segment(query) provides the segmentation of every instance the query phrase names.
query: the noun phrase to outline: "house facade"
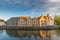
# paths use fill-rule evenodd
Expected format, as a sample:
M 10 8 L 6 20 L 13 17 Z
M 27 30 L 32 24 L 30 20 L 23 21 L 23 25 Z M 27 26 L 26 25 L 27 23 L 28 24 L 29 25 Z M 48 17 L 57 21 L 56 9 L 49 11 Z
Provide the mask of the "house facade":
M 39 26 L 39 22 L 38 18 L 34 17 L 33 20 L 33 25 L 34 27 L 38 27 Z
M 20 17 L 14 17 L 10 18 L 10 19 L 6 21 L 7 26 L 17 26 L 19 18 Z
M 5 26 L 6 25 L 4 19 L 0 19 L 0 26 Z
M 46 16 L 40 16 L 39 21 L 40 27 L 43 26 L 53 26 L 54 25 L 54 21 L 48 13 Z
M 41 25 L 45 24 L 45 20 L 44 16 L 40 16 L 39 19 L 39 26 L 43 26 Z
M 22 26 L 20 27 L 25 26 L 26 28 L 26 22 L 23 17 L 20 17 L 18 21 L 17 27 L 18 26 Z
M 32 27 L 33 26 L 33 22 L 31 18 L 29 17 L 26 22 L 27 22 L 27 27 L 30 27 L 28 26 Z
M 51 20 L 47 21 L 47 26 L 53 26 L 54 24 L 54 20 L 50 19 Z
M 28 16 L 15 17 L 13 17 L 8 20 L 7 20 L 6 24 L 9 26 L 17 26 L 22 27 L 20 26 L 27 27 L 34 27 L 32 26 L 37 27 L 46 26 L 50 26 L 54 25 L 54 21 L 48 13 L 46 16 L 43 16 L 43 15 L 37 18 L 36 17 L 32 18 Z

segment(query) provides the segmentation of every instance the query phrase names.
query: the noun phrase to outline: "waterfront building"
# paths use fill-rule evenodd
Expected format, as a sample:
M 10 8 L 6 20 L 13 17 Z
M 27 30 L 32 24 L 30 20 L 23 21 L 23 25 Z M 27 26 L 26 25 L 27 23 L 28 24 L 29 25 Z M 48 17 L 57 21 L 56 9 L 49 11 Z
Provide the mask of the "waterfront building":
M 31 18 L 28 16 L 22 16 L 20 17 L 13 17 L 8 20 L 7 20 L 6 24 L 8 25 L 6 26 L 21 26 L 19 27 L 23 26 L 24 27 L 33 26 L 33 22 Z
M 47 16 L 40 16 L 39 18 L 39 22 L 40 26 L 50 26 L 54 25 L 54 21 L 48 13 Z
M 27 25 L 26 20 L 28 19 L 25 17 L 21 16 L 18 21 L 18 25 L 16 26 L 21 26 L 26 27 Z
M 47 26 L 53 26 L 54 25 L 54 21 L 55 20 L 51 19 L 47 21 Z
M 7 26 L 17 26 L 19 18 L 20 17 L 14 17 L 10 18 L 10 19 L 6 21 Z
M 30 16 L 27 20 L 27 27 L 30 27 L 28 26 L 32 27 L 33 26 L 33 22 Z
M 44 23 L 45 25 L 45 20 L 44 16 L 41 16 L 37 19 L 39 19 L 39 24 L 41 27 Z
M 37 27 L 41 26 L 39 27 L 44 26 L 50 26 L 54 25 L 54 21 L 48 13 L 46 16 L 43 16 L 43 15 L 37 18 L 36 17 L 32 18 L 28 16 L 15 17 L 13 17 L 8 20 L 7 20 L 6 24 L 9 26 L 17 26 L 22 27 L 20 26 L 27 27 L 34 27 L 32 26 Z
M 6 25 L 4 19 L 0 19 L 0 26 L 5 26 Z
M 48 13 L 47 16 L 49 18 L 46 18 L 46 25 L 49 26 L 53 26 L 54 25 L 54 21 L 50 15 Z
M 38 27 L 39 25 L 39 23 L 38 18 L 34 17 L 33 20 L 33 25 L 34 27 Z

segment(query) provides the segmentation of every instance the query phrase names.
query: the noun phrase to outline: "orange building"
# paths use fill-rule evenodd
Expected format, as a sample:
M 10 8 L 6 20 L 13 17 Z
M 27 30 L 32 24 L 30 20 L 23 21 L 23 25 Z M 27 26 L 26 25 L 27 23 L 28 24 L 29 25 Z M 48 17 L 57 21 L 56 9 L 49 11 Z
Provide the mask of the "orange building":
M 39 18 L 39 22 L 40 26 L 43 26 L 54 25 L 54 21 L 48 13 L 47 16 L 40 16 Z

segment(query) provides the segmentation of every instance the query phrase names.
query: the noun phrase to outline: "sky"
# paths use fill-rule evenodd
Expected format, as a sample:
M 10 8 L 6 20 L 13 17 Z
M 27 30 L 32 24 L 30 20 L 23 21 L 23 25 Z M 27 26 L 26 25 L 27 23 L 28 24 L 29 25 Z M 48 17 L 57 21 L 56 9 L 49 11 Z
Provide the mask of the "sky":
M 59 15 L 60 13 L 60 0 L 0 0 L 0 18 L 2 18 L 6 20 L 7 20 L 12 17 L 26 16 L 37 17 L 41 16 L 42 15 L 46 15 L 48 12 L 53 18 L 55 15 Z

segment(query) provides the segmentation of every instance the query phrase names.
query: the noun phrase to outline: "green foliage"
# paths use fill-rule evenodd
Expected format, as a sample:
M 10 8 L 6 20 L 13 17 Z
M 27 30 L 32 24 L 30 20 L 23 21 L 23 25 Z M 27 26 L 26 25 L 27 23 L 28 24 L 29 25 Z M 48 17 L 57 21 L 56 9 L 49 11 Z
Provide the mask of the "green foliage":
M 60 23 L 60 15 L 56 16 L 55 15 L 54 21 L 58 26 Z

